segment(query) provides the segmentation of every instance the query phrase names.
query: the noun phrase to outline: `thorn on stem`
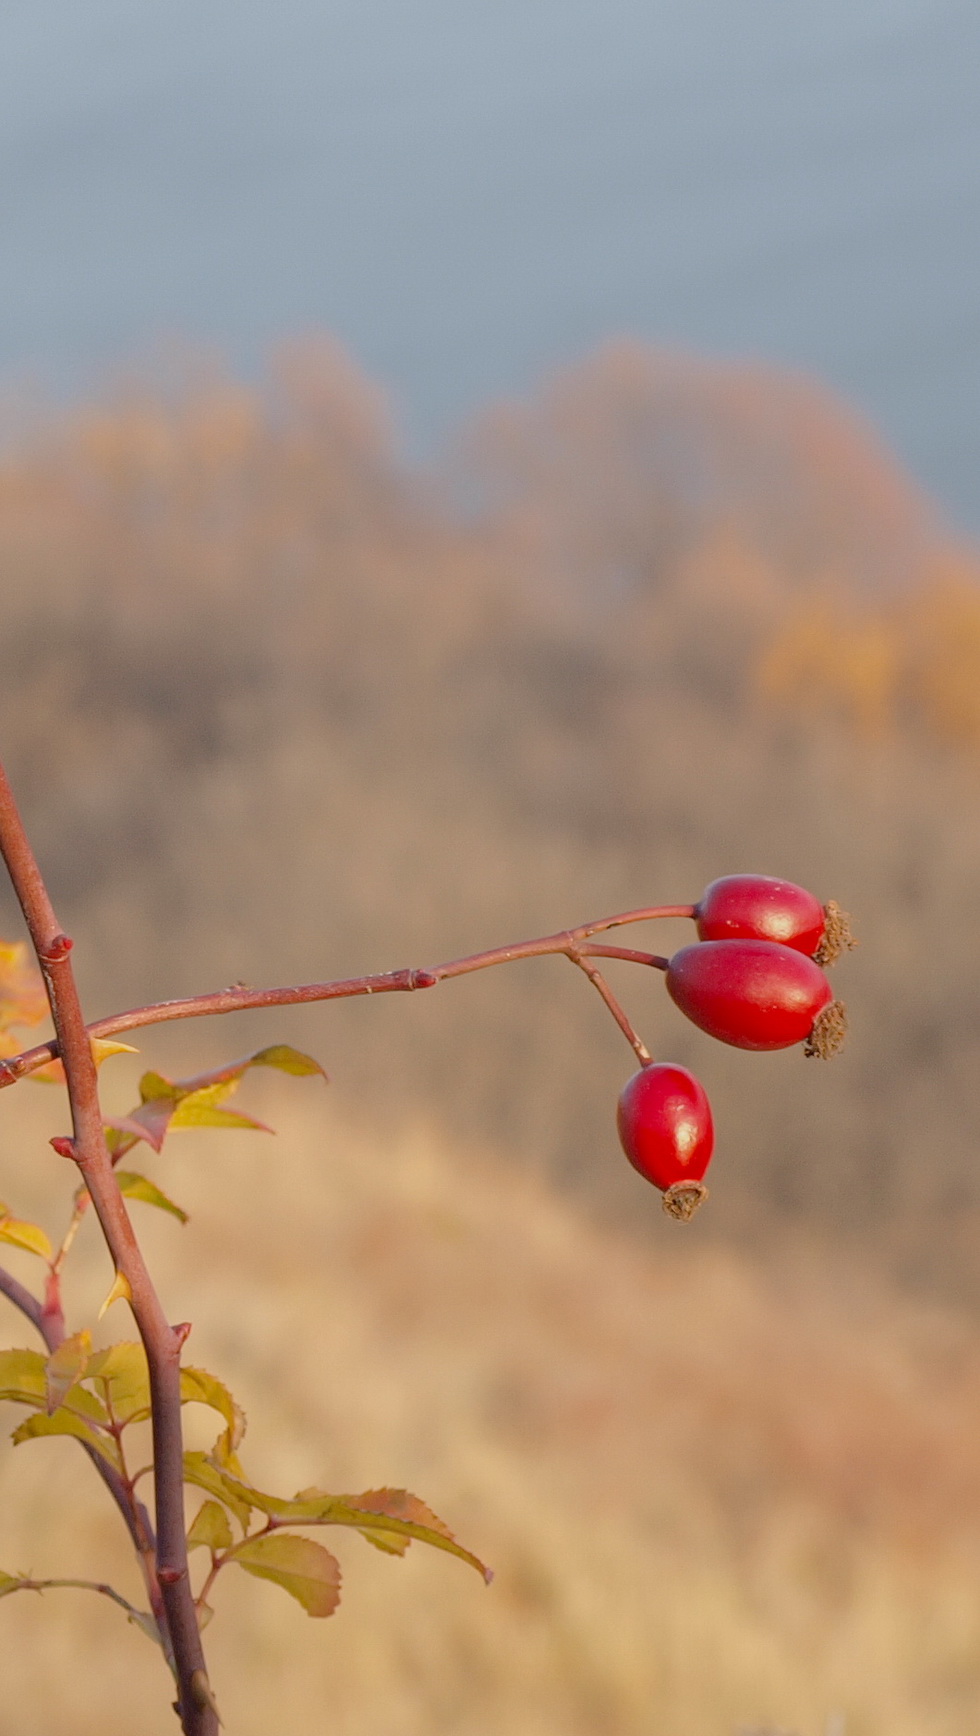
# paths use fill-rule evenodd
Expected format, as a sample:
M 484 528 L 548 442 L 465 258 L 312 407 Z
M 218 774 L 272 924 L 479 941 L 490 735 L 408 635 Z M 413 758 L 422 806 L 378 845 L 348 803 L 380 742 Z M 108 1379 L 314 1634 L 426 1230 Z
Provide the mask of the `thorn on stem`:
M 192 1331 L 192 1322 L 183 1322 L 174 1325 L 172 1329 L 180 1347 L 184 1344 Z

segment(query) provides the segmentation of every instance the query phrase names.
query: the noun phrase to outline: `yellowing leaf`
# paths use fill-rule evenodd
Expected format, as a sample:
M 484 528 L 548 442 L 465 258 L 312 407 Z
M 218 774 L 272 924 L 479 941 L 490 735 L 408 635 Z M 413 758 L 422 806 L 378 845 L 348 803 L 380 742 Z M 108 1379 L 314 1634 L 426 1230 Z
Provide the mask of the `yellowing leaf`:
M 188 1222 L 188 1214 L 167 1196 L 163 1191 L 147 1178 L 136 1172 L 117 1171 L 116 1179 L 124 1196 L 150 1204 L 176 1217 L 182 1224 Z
M 248 1540 L 237 1549 L 232 1559 L 248 1573 L 273 1581 L 298 1600 L 312 1617 L 328 1617 L 339 1604 L 341 1578 L 339 1564 L 329 1552 L 318 1543 L 299 1536 L 271 1534 Z
M 141 1420 L 150 1414 L 150 1396 L 148 1372 L 145 1352 L 141 1343 L 133 1341 L 122 1341 L 92 1355 L 88 1363 L 87 1378 L 96 1380 L 101 1384 L 114 1420 L 121 1424 Z
M 24 1403 L 40 1407 L 45 1404 L 47 1363 L 42 1353 L 25 1349 L 11 1349 L 0 1352 L 0 1400 Z
M 46 1405 L 48 1362 L 42 1353 L 27 1349 L 0 1351 L 0 1398 L 41 1408 Z M 64 1402 L 68 1409 L 93 1421 L 103 1423 L 108 1420 L 105 1410 L 97 1397 L 81 1386 L 75 1385 L 69 1391 Z
M 53 1252 L 49 1238 L 41 1227 L 33 1223 L 5 1215 L 0 1220 L 0 1240 L 37 1255 L 46 1260 L 51 1260 Z
M 156 1071 L 145 1072 L 140 1081 L 141 1104 L 131 1115 L 111 1123 L 115 1127 L 114 1150 L 124 1148 L 124 1135 L 145 1139 L 159 1150 L 169 1128 L 207 1127 L 226 1128 L 238 1127 L 264 1131 L 271 1131 L 255 1118 L 222 1107 L 249 1068 L 260 1066 L 271 1067 L 295 1076 L 318 1074 L 326 1079 L 325 1071 L 313 1058 L 288 1045 L 273 1045 L 243 1059 L 184 1081 L 172 1081 Z
M 207 1500 L 202 1505 L 187 1533 L 187 1546 L 189 1551 L 202 1546 L 215 1551 L 231 1548 L 233 1540 L 226 1510 L 215 1500 Z
M 223 1109 L 222 1102 L 236 1090 L 242 1068 L 235 1068 L 228 1077 L 208 1075 L 186 1083 L 172 1082 L 156 1072 L 147 1072 L 140 1081 L 141 1104 L 126 1120 L 129 1124 L 144 1128 L 144 1137 L 159 1151 L 169 1128 L 206 1127 L 239 1127 L 265 1131 L 271 1131 L 254 1118 Z
M 99 1434 L 82 1419 L 62 1407 L 51 1416 L 41 1413 L 29 1417 L 13 1431 L 11 1438 L 15 1445 L 33 1438 L 62 1435 L 73 1436 L 83 1441 L 116 1469 L 122 1469 L 118 1450 L 111 1438 Z
M 204 1453 L 196 1451 L 185 1451 L 183 1473 L 185 1481 L 201 1488 L 214 1497 L 231 1511 L 244 1531 L 248 1526 L 252 1503 L 248 1500 L 247 1485 L 240 1481 L 230 1482 L 223 1471 Z
M 272 1067 L 294 1076 L 320 1075 L 327 1081 L 328 1076 L 322 1066 L 315 1059 L 288 1045 L 272 1045 L 256 1053 L 245 1065 L 250 1066 L 265 1066 Z
M 141 1101 L 146 1102 L 156 1099 L 172 1099 L 179 1095 L 179 1087 L 162 1075 L 152 1070 L 147 1072 L 141 1077 L 139 1085 Z
M 237 1447 L 245 1431 L 246 1421 L 244 1414 L 227 1387 L 218 1379 L 204 1370 L 185 1366 L 181 1371 L 181 1403 L 199 1402 L 207 1405 L 221 1414 L 228 1425 L 225 1438 L 225 1448 L 232 1454 Z
M 404 1489 L 381 1488 L 346 1498 L 351 1507 L 381 1518 L 387 1517 L 421 1526 L 436 1532 L 444 1538 L 453 1541 L 453 1534 L 441 1519 L 420 1499 Z
M 177 1104 L 170 1121 L 170 1128 L 204 1127 L 241 1128 L 271 1132 L 266 1125 L 252 1117 L 220 1107 L 221 1102 L 233 1089 L 232 1085 L 222 1082 L 187 1094 Z
M 132 1294 L 130 1284 L 124 1273 L 117 1271 L 114 1281 L 98 1313 L 97 1319 L 101 1321 L 108 1310 L 117 1300 L 123 1299 L 127 1301 L 132 1301 Z
M 143 1345 L 124 1339 L 120 1344 L 110 1344 L 108 1351 L 97 1351 L 88 1361 L 87 1380 L 98 1380 L 114 1419 L 119 1425 L 142 1421 L 149 1416 L 149 1372 L 146 1365 L 146 1352 Z
M 35 1026 L 48 1016 L 48 1002 L 41 975 L 25 942 L 9 943 L 0 942 L 0 1030 L 6 1031 L 9 1026 Z
M 311 1525 L 341 1525 L 384 1538 L 384 1542 L 375 1545 L 391 1553 L 401 1553 L 392 1540 L 397 1537 L 421 1541 L 452 1554 L 475 1568 L 489 1584 L 493 1574 L 478 1557 L 458 1543 L 443 1522 L 415 1497 L 403 1490 L 376 1490 L 357 1496 L 333 1496 L 321 1490 L 308 1490 L 291 1501 L 263 1493 L 225 1470 L 223 1476 L 225 1486 L 236 1491 L 253 1507 L 284 1524 Z
M 65 1339 L 49 1358 L 46 1373 L 46 1411 L 50 1417 L 63 1402 L 74 1385 L 84 1376 L 91 1351 L 91 1334 L 86 1328 Z
M 20 1588 L 24 1583 L 24 1575 L 12 1575 L 0 1570 L 0 1598 Z

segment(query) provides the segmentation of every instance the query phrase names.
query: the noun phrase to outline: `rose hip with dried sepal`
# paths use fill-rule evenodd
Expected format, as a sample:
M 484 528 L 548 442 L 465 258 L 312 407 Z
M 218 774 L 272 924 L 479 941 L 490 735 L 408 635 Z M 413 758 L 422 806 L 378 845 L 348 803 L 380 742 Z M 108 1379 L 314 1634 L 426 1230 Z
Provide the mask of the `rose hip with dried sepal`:
M 855 944 L 846 914 L 834 900 L 822 906 L 812 893 L 793 883 L 768 876 L 753 874 L 734 874 L 717 879 L 708 886 L 693 911 L 701 940 L 758 939 L 778 942 L 815 959 L 818 964 L 826 966 Z
M 775 1050 L 805 1042 L 807 1054 L 829 1057 L 841 1047 L 847 1020 L 842 1002 L 835 1001 L 830 983 L 818 965 L 800 951 L 772 941 L 753 939 L 706 940 L 682 949 L 667 962 L 666 987 L 680 1010 L 705 1032 L 733 1046 L 758 1051 Z
M 708 1194 L 702 1180 L 711 1158 L 715 1140 L 710 1103 L 701 1084 L 687 1069 L 672 1063 L 648 1063 L 629 1079 L 619 1098 L 617 1120 L 621 1144 L 632 1166 L 664 1193 L 663 1210 L 682 1221 L 689 1219 Z

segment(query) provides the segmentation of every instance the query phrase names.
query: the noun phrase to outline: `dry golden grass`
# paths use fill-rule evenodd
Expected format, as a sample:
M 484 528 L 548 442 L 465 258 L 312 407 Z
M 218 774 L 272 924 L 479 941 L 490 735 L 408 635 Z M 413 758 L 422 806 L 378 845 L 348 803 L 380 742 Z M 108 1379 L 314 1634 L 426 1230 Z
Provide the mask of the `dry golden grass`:
M 720 1736 L 765 1724 L 819 1736 L 838 1712 L 852 1736 L 973 1736 L 980 1682 L 980 1345 L 956 1314 L 909 1303 L 845 1264 L 831 1272 L 800 1247 L 762 1270 L 711 1246 L 697 1228 L 668 1224 L 652 1191 L 636 1180 L 634 1236 L 599 1230 L 543 1184 L 475 1150 L 451 1149 L 421 1128 L 370 1138 L 339 1122 L 330 1095 L 307 1082 L 248 1091 L 281 1135 L 176 1135 L 152 1170 L 194 1214 L 185 1230 L 143 1208 L 145 1238 L 171 1317 L 195 1320 L 187 1355 L 230 1380 L 251 1416 L 244 1461 L 258 1484 L 286 1493 L 314 1481 L 344 1491 L 393 1482 L 420 1492 L 497 1571 L 489 1591 L 464 1565 L 416 1547 L 399 1563 L 339 1533 L 345 1598 L 331 1621 L 313 1624 L 279 1590 L 244 1577 L 218 1585 L 208 1650 L 227 1728 L 237 1736 L 334 1731 L 346 1736 Z M 100 1600 L 66 1591 L 0 1604 L 4 1736 L 162 1736 L 172 1730 L 164 1673 L 146 1641 Z M 43 1573 L 101 1573 L 138 1595 L 110 1510 L 72 1443 L 44 1441 L 5 1451 L 0 1459 L 0 1565 Z M 62 1116 L 54 1093 L 23 1086 L 0 1101 L 15 1200 L 57 1227 L 67 1176 L 42 1142 Z M 71 1299 L 79 1321 L 92 1318 L 108 1277 L 96 1234 L 85 1232 Z M 3 1304 L 5 1343 L 29 1337 Z M 120 1305 L 104 1324 L 123 1337 L 132 1330 Z M 619 1166 L 611 1134 L 595 1165 Z M 210 1431 L 191 1410 L 190 1427 L 205 1445 Z

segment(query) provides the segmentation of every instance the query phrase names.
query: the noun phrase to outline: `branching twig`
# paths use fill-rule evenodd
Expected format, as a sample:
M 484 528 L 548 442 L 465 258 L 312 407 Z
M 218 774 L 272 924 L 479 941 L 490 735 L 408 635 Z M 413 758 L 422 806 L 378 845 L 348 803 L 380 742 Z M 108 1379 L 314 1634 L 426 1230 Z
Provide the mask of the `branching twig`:
M 550 955 L 611 957 L 664 970 L 668 961 L 659 955 L 629 949 L 588 943 L 593 934 L 631 923 L 666 917 L 692 917 L 694 908 L 690 905 L 642 908 L 543 937 L 488 950 L 427 968 L 411 968 L 347 979 L 259 989 L 238 984 L 207 994 L 145 1005 L 96 1020 L 87 1026 L 89 1037 L 106 1038 L 160 1023 L 259 1009 L 430 988 L 442 981 L 508 962 Z M 0 1088 L 12 1084 L 58 1057 L 60 1050 L 57 1038 L 0 1061 Z
M 61 931 L 7 779 L 0 766 L 0 846 L 31 937 L 45 983 L 60 1056 L 65 1072 L 74 1128 L 69 1150 L 91 1197 L 118 1274 L 125 1280 L 134 1317 L 147 1354 L 151 1394 L 157 1539 L 156 1573 L 174 1659 L 179 1711 L 185 1736 L 218 1736 L 219 1725 L 210 1691 L 188 1573 L 183 1506 L 183 1451 L 180 1400 L 180 1351 L 185 1333 L 168 1325 L 130 1222 L 106 1145 L 95 1062 L 71 965 L 71 941 Z
M 108 1598 L 125 1611 L 130 1620 L 142 1628 L 146 1621 L 146 1616 L 107 1583 L 68 1577 L 60 1578 L 36 1579 L 25 1575 L 18 1579 L 17 1584 L 6 1588 L 5 1595 L 9 1595 L 14 1591 L 23 1590 L 39 1592 L 56 1588 L 69 1588 L 88 1589 Z

